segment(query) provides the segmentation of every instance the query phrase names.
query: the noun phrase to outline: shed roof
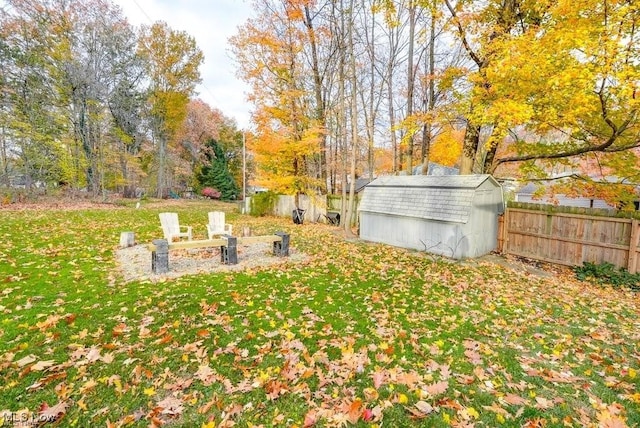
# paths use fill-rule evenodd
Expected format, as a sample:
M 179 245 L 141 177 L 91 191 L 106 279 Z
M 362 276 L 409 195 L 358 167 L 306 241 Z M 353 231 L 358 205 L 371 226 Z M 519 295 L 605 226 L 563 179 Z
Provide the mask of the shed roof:
M 363 198 L 358 209 L 363 212 L 368 212 L 461 223 L 467 223 L 470 215 L 476 189 L 488 180 L 500 190 L 500 185 L 488 174 L 482 175 L 432 176 L 394 176 L 380 177 L 369 184 L 365 189 Z
M 361 192 L 365 187 L 365 186 L 369 184 L 372 180 L 368 178 L 357 178 L 354 185 L 356 193 Z

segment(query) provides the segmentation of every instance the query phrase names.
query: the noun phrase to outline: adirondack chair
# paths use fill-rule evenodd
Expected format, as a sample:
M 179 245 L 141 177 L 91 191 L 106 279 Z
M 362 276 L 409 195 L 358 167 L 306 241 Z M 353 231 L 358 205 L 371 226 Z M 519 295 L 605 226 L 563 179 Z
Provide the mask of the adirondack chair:
M 208 238 L 212 240 L 214 236 L 227 234 L 228 235 L 232 235 L 232 224 L 225 224 L 225 213 L 218 211 L 208 212 L 209 223 L 207 224 Z
M 166 212 L 164 213 L 160 213 L 159 216 L 165 239 L 170 242 L 172 242 L 174 238 L 181 238 L 185 237 L 189 240 L 192 240 L 192 226 L 179 226 L 178 213 Z

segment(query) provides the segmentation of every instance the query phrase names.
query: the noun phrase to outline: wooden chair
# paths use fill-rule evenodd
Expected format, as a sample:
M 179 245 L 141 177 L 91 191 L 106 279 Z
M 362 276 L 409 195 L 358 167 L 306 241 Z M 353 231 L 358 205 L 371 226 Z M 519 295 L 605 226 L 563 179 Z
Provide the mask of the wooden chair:
M 208 238 L 212 240 L 214 236 L 218 235 L 232 235 L 232 224 L 225 224 L 225 212 L 215 211 L 213 212 L 209 212 L 208 215 L 209 222 L 207 225 Z
M 192 226 L 179 226 L 178 213 L 166 212 L 164 213 L 160 213 L 159 216 L 165 239 L 169 242 L 173 242 L 173 238 L 187 238 L 189 241 L 192 240 Z

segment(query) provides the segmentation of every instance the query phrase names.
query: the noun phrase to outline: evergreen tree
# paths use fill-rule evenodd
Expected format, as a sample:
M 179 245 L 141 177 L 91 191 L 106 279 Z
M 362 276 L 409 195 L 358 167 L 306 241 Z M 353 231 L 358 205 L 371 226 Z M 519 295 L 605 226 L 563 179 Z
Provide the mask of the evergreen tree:
M 222 145 L 213 139 L 210 139 L 207 143 L 206 157 L 207 159 L 198 177 L 198 180 L 202 187 L 211 187 L 217 189 L 221 194 L 221 200 L 233 200 L 237 198 L 239 194 L 239 189 L 232 175 L 229 170 L 227 158 L 223 149 Z

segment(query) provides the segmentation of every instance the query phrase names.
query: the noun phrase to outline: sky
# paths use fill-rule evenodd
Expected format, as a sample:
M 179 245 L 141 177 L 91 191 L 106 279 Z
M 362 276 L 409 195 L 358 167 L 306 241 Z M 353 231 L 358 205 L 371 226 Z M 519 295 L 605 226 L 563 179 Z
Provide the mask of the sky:
M 164 21 L 174 30 L 186 32 L 196 40 L 196 44 L 203 52 L 205 59 L 200 68 L 202 83 L 197 87 L 198 97 L 211 106 L 218 109 L 227 117 L 235 119 L 240 129 L 248 129 L 250 107 L 246 100 L 248 86 L 235 76 L 235 69 L 227 40 L 237 33 L 237 27 L 245 22 L 252 15 L 249 0 L 111 0 L 123 9 L 123 14 L 133 26 L 138 26 L 142 24 L 149 25 L 157 21 Z

